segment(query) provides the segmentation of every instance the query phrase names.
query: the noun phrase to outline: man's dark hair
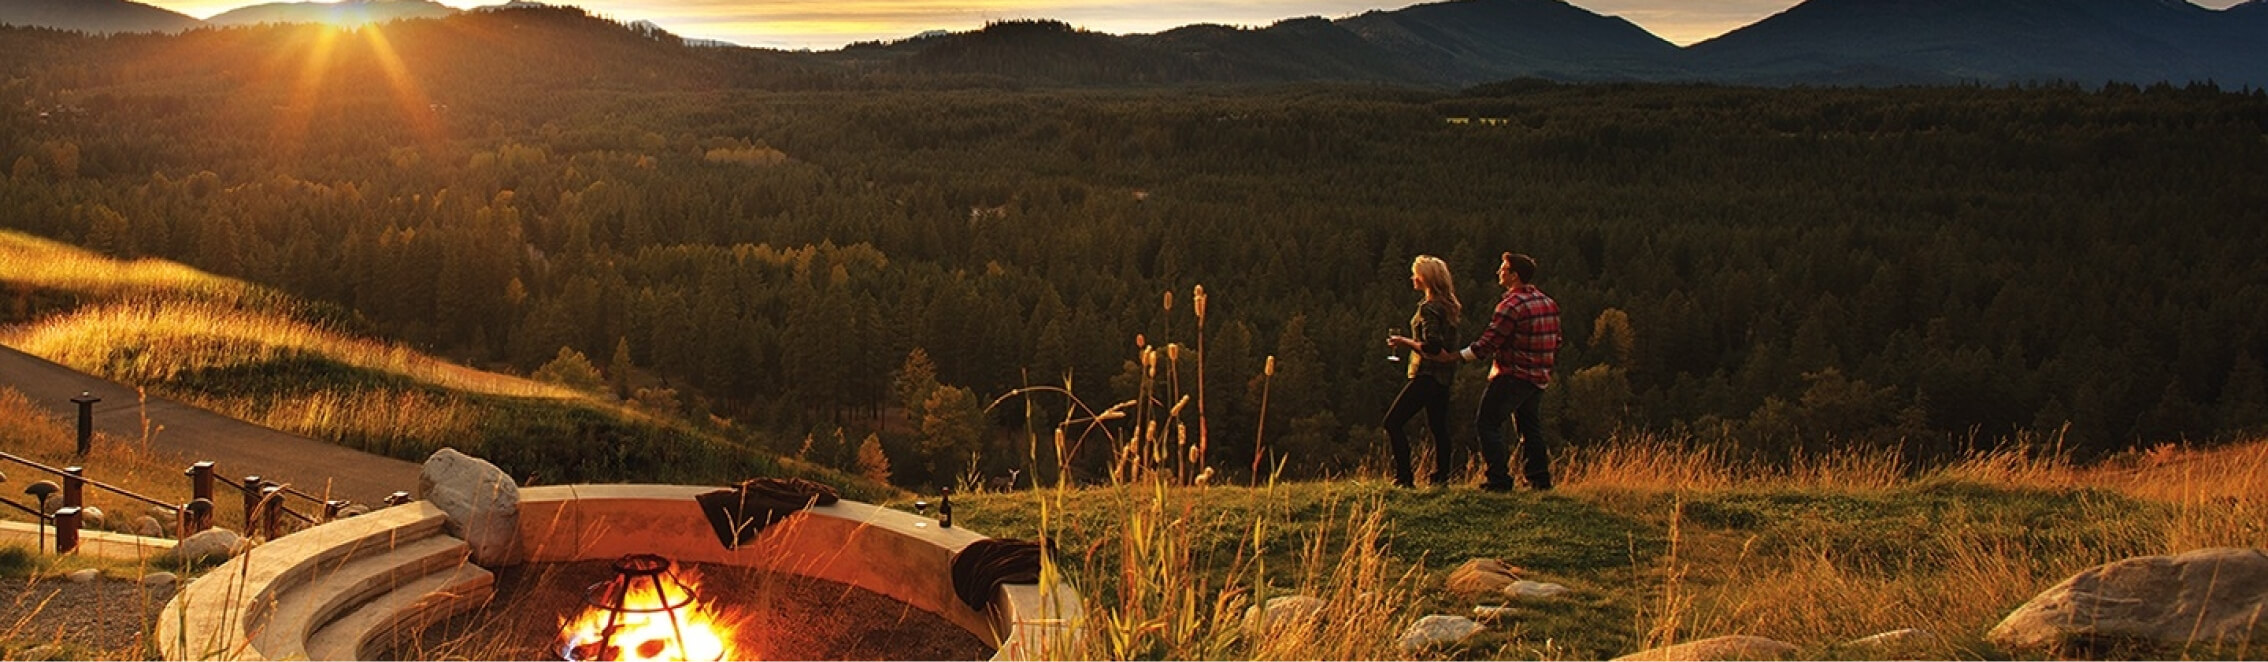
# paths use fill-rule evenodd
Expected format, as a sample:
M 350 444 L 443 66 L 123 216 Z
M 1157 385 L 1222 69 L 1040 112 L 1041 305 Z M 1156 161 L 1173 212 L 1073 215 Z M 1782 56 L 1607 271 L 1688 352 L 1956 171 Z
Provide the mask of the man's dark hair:
M 1523 283 L 1532 283 L 1539 266 L 1535 259 L 1525 254 L 1508 252 L 1503 254 L 1502 258 L 1510 267 Z

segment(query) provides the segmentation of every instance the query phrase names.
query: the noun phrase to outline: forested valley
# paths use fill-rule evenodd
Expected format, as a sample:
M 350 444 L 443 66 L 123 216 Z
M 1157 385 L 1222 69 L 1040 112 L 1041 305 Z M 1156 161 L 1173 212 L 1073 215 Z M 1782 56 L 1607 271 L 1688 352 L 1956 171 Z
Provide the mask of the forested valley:
M 1857 445 L 1900 448 L 1917 466 L 2021 439 L 2094 455 L 2168 442 L 2208 443 L 2268 430 L 2268 94 L 2202 86 L 1836 89 L 1508 83 L 1458 90 L 1326 86 L 1029 89 L 838 78 L 702 54 L 615 28 L 484 52 L 432 35 L 264 26 L 109 38 L 0 29 L 0 223 L 122 257 L 164 257 L 329 304 L 340 327 L 395 337 L 467 363 L 526 375 L 558 360 L 586 360 L 605 374 L 604 392 L 674 416 L 750 431 L 777 451 L 854 469 L 860 439 L 876 435 L 905 486 L 1010 476 L 1066 411 L 1063 399 L 993 400 L 1024 385 L 1066 385 L 1095 410 L 1138 397 L 1141 343 L 1180 346 L 1155 397 L 1197 393 L 1200 362 L 1213 463 L 1241 482 L 1259 437 L 1292 475 L 1347 471 L 1383 451 L 1377 421 L 1403 380 L 1381 337 L 1410 317 L 1409 261 L 1439 254 L 1455 268 L 1469 339 L 1485 320 L 1500 252 L 1529 252 L 1542 263 L 1538 284 L 1562 303 L 1569 337 L 1545 411 L 1554 435 L 1576 446 L 1650 433 L 1766 460 Z M 1461 443 L 1483 376 L 1469 367 L 1457 386 Z M 1091 478 L 1108 459 L 1094 441 L 1072 463 Z M 1191 295 L 1208 294 L 1201 339 Z

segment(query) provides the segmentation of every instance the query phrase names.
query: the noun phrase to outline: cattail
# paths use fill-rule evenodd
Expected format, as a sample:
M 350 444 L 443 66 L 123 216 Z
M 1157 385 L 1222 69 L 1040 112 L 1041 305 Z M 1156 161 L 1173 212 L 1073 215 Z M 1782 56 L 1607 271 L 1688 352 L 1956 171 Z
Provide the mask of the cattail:
M 1206 305 L 1207 299 L 1205 291 L 1201 284 L 1194 287 L 1193 297 L 1193 310 L 1196 317 L 1201 321 L 1206 316 Z
M 1145 348 L 1141 355 L 1141 362 L 1144 368 L 1146 375 L 1154 378 L 1156 374 L 1157 358 L 1157 351 L 1153 348 Z
M 1177 343 L 1169 343 L 1166 347 L 1168 359 L 1174 362 L 1178 362 L 1180 358 L 1180 354 L 1181 346 Z
M 1191 399 L 1188 395 L 1183 395 L 1169 411 L 1169 418 L 1179 418 Z
M 1272 354 L 1266 358 L 1264 369 L 1264 375 L 1272 377 L 1276 372 L 1276 359 Z
M 1172 308 L 1173 300 L 1173 293 L 1169 290 L 1163 291 L 1162 304 L 1162 309 L 1169 312 Z
M 1144 348 L 1148 347 L 1145 335 L 1138 333 L 1135 338 L 1135 344 L 1137 348 Z

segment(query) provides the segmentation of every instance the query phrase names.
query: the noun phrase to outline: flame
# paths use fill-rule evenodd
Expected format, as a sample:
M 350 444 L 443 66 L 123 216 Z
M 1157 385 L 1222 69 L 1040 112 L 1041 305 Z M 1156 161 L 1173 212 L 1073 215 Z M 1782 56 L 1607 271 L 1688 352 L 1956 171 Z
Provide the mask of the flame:
M 713 598 L 700 596 L 698 574 L 672 563 L 669 572 L 658 576 L 656 581 L 618 578 L 594 588 L 597 599 L 611 604 L 623 581 L 629 581 L 629 590 L 620 598 L 623 609 L 620 613 L 588 605 L 573 619 L 563 619 L 559 642 L 563 656 L 570 660 L 647 661 L 674 660 L 707 661 L 728 659 L 735 629 L 726 623 Z M 672 610 L 663 608 L 671 603 L 680 605 Z M 608 637 L 610 618 L 614 624 Z

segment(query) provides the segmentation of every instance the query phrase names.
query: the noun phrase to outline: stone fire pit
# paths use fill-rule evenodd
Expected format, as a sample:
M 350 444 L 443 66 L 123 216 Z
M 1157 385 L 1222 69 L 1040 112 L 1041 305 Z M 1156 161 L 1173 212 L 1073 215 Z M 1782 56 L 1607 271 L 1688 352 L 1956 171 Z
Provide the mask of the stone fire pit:
M 897 619 L 909 607 L 974 636 L 995 651 L 993 659 L 1046 659 L 1073 641 L 1080 599 L 1070 586 L 1002 585 L 988 610 L 974 611 L 957 597 L 949 570 L 955 552 L 985 537 L 961 528 L 940 528 L 929 518 L 847 500 L 801 511 L 765 528 L 753 541 L 734 550 L 723 547 L 693 497 L 714 487 L 667 485 L 570 485 L 520 489 L 518 555 L 528 567 L 610 562 L 629 554 L 658 554 L 685 565 L 769 573 L 856 588 L 902 606 L 871 617 Z M 403 634 L 485 606 L 495 597 L 497 572 L 518 573 L 520 568 L 482 567 L 469 561 L 466 542 L 446 533 L 447 514 L 427 502 L 414 502 L 319 526 L 259 546 L 190 583 L 167 606 L 157 626 L 162 659 L 368 659 L 397 650 Z

